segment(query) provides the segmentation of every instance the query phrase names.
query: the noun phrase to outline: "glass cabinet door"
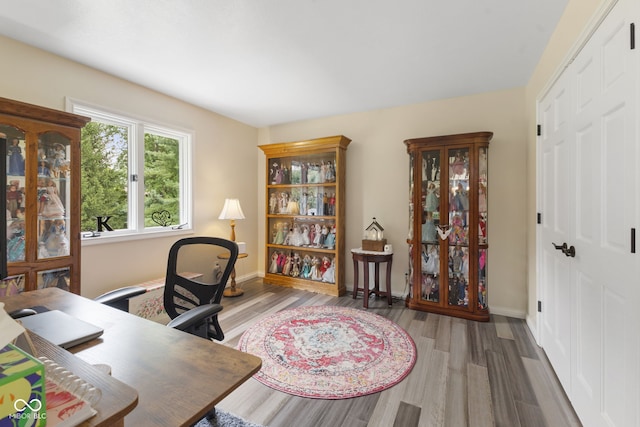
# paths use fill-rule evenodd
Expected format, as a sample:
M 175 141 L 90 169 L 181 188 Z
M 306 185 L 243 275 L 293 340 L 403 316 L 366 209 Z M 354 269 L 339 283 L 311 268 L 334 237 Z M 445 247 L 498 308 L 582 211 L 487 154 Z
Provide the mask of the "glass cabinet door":
M 478 241 L 479 245 L 478 274 L 478 308 L 483 310 L 488 308 L 487 295 L 487 288 L 486 273 L 488 236 L 487 231 L 488 212 L 487 205 L 488 196 L 487 192 L 488 186 L 488 147 L 482 147 L 479 149 L 478 162 L 479 167 L 478 182 Z
M 0 125 L 0 135 L 7 145 L 6 172 L 6 194 L 7 204 L 6 208 L 7 228 L 7 259 L 8 263 L 25 261 L 26 223 L 25 224 L 26 206 L 25 194 L 26 190 L 25 169 L 25 162 L 27 154 L 25 136 L 23 132 L 11 126 Z
M 38 217 L 38 248 L 37 259 L 43 259 L 69 255 L 68 213 L 70 212 L 71 192 L 70 155 L 71 151 L 70 142 L 66 137 L 54 132 L 48 132 L 40 135 L 38 147 L 37 166 L 37 193 L 33 197 L 37 197 Z
M 421 219 L 421 299 L 436 302 L 440 301 L 440 244 L 437 231 L 440 221 L 440 160 L 441 155 L 439 150 L 421 152 L 421 159 Z
M 453 306 L 468 307 L 469 303 L 469 233 L 470 210 L 469 193 L 470 186 L 469 177 L 469 158 L 470 152 L 468 148 L 456 148 L 448 150 L 448 222 L 449 228 L 448 245 L 448 305 Z

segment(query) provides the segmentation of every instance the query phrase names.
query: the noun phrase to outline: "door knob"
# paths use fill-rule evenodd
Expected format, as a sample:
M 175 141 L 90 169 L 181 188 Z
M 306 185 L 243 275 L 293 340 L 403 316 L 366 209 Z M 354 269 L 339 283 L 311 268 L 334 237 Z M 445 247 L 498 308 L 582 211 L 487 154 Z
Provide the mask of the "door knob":
M 575 248 L 574 246 L 570 246 L 570 247 L 564 249 L 563 252 L 567 257 L 575 257 Z
M 564 253 L 567 248 L 567 244 L 565 243 L 564 243 L 561 245 L 556 245 L 556 244 L 552 242 L 552 244 L 556 250 L 559 250 Z

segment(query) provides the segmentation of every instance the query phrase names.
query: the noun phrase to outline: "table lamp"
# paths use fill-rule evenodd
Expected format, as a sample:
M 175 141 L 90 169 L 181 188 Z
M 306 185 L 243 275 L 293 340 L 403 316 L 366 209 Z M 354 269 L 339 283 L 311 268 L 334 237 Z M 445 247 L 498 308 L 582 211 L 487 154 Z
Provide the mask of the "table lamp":
M 222 211 L 219 216 L 219 219 L 230 220 L 231 232 L 230 240 L 235 241 L 235 219 L 245 219 L 242 209 L 240 205 L 239 199 L 225 199 L 225 202 Z M 223 295 L 227 297 L 233 297 L 243 295 L 243 290 L 236 287 L 236 279 L 235 265 L 231 273 L 230 287 L 224 290 Z M 223 259 L 228 259 L 229 254 L 222 254 L 217 257 Z M 247 256 L 247 254 L 238 253 L 238 258 L 243 258 Z
M 235 241 L 235 219 L 245 219 L 242 209 L 240 205 L 239 199 L 226 199 L 222 210 L 219 216 L 219 219 L 224 220 L 230 220 L 231 232 L 230 240 Z

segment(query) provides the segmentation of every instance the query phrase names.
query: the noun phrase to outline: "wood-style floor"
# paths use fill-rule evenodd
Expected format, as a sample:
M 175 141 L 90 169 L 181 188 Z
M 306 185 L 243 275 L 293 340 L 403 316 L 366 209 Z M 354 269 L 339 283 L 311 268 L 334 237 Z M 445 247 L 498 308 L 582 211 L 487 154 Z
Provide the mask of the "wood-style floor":
M 395 300 L 390 308 L 384 300 L 371 298 L 368 310 L 393 320 L 410 333 L 417 347 L 417 362 L 411 373 L 400 384 L 376 394 L 344 400 L 326 400 L 302 398 L 275 391 L 252 378 L 222 401 L 218 407 L 255 423 L 273 427 L 298 427 L 321 426 L 333 427 L 390 426 L 402 427 L 425 426 L 539 426 L 581 426 L 580 422 L 572 408 L 542 350 L 537 346 L 523 320 L 493 315 L 490 322 L 482 323 L 406 309 L 403 301 Z M 337 305 L 363 309 L 361 294 L 355 301 L 350 293 L 340 298 L 264 284 L 261 279 L 254 279 L 238 285 L 246 291 L 243 296 L 223 299 L 224 308 L 219 318 L 226 337 L 224 343 L 236 347 L 244 330 L 264 317 L 281 310 L 304 305 Z

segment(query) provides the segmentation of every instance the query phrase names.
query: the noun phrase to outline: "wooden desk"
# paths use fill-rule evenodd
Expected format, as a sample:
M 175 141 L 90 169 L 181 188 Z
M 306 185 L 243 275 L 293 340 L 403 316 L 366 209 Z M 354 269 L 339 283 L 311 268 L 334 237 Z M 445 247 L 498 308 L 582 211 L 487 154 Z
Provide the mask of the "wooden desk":
M 386 296 L 388 305 L 392 306 L 391 283 L 391 272 L 393 253 L 389 252 L 382 252 L 366 251 L 359 248 L 351 250 L 353 259 L 354 269 L 354 280 L 353 299 L 355 299 L 359 291 L 363 291 L 364 295 L 363 306 L 368 309 L 369 294 L 372 293 L 377 297 Z M 380 291 L 380 269 L 379 264 L 383 262 L 386 263 L 386 292 Z M 374 263 L 374 288 L 370 291 L 369 276 L 369 263 Z M 359 267 L 358 262 L 363 263 L 364 282 L 363 287 L 359 287 Z
M 52 309 L 58 309 L 78 318 L 104 328 L 105 332 L 100 338 L 70 349 L 78 357 L 91 364 L 109 364 L 112 369 L 112 376 L 137 390 L 140 403 L 123 419 L 126 426 L 190 426 L 198 421 L 220 401 L 260 369 L 262 363 L 259 358 L 223 345 L 197 337 L 98 303 L 56 288 L 48 288 L 0 299 L 5 302 L 7 311 L 40 305 Z

